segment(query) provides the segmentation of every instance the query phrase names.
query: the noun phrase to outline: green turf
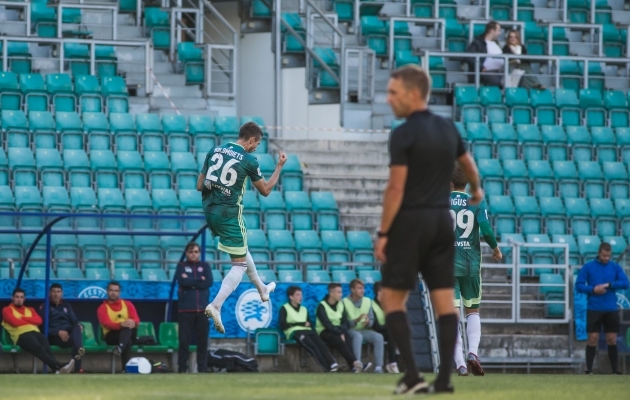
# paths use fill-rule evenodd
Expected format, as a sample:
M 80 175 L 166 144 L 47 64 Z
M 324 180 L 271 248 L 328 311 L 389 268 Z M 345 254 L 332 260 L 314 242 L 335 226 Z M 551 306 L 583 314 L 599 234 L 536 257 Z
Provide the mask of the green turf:
M 390 394 L 398 377 L 390 375 L 363 374 L 357 375 L 347 373 L 329 374 L 277 374 L 204 374 L 184 375 L 172 374 L 141 376 L 137 375 L 73 375 L 65 376 L 45 375 L 0 375 L 0 396 L 3 400 L 16 399 L 58 399 L 62 400 L 85 399 L 113 400 L 134 399 L 275 399 L 307 400 L 312 399 L 379 399 L 396 398 Z M 537 375 L 506 375 L 496 374 L 483 377 L 453 377 L 457 393 L 453 396 L 439 396 L 443 398 L 469 400 L 556 400 L 605 399 L 618 400 L 630 398 L 630 379 L 626 376 Z

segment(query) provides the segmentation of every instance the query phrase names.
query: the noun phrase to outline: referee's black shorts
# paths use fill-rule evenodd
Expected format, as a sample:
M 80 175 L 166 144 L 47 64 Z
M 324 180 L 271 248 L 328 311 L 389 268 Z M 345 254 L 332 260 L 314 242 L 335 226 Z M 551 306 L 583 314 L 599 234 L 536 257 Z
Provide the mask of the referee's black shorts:
M 384 287 L 400 290 L 413 290 L 418 284 L 418 272 L 420 272 L 430 290 L 454 287 L 454 241 L 453 222 L 448 208 L 426 208 L 400 210 L 389 231 L 386 252 L 387 261 L 382 268 L 382 282 Z
M 620 330 L 620 319 L 618 311 L 601 311 L 587 310 L 587 333 L 600 333 L 603 327 L 605 333 L 618 333 Z

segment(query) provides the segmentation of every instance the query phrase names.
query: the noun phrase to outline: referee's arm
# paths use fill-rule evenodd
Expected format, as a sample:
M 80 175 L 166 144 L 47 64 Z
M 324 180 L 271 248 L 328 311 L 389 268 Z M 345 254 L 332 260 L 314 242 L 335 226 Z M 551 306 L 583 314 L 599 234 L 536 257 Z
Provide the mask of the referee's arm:
M 473 158 L 468 151 L 459 156 L 457 160 L 462 171 L 465 175 L 468 181 L 469 185 L 469 191 L 471 196 L 470 203 L 474 205 L 478 204 L 484 199 L 484 194 L 480 186 L 479 173 L 477 167 Z

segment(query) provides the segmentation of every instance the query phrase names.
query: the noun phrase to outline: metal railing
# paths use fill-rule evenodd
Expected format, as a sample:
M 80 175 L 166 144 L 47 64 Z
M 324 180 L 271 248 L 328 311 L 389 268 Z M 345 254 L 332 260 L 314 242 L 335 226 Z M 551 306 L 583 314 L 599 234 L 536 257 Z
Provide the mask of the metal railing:
M 553 35 L 554 28 L 562 28 L 571 30 L 588 31 L 591 38 L 591 42 L 585 42 L 582 38 L 582 42 L 562 42 L 567 44 L 567 46 L 580 46 L 589 48 L 596 47 L 592 54 L 599 57 L 603 57 L 603 26 L 598 24 L 578 24 L 556 23 L 551 23 L 548 27 L 547 54 L 553 54 L 553 47 L 554 43 L 560 43 L 554 40 L 554 33 Z
M 489 57 L 495 59 L 505 59 L 502 69 L 494 73 L 486 72 L 482 74 L 501 76 L 506 83 L 510 75 L 509 60 L 520 60 L 540 65 L 540 69 L 535 74 L 542 84 L 548 87 L 560 88 L 561 78 L 576 78 L 582 81 L 581 87 L 587 88 L 589 80 L 589 64 L 592 63 L 615 66 L 618 70 L 618 76 L 607 75 L 599 79 L 605 79 L 608 87 L 615 87 L 621 90 L 629 86 L 628 76 L 630 76 L 630 59 L 624 58 L 592 57 L 558 56 L 543 56 L 500 54 L 493 55 L 476 53 L 448 53 L 425 51 L 422 55 L 422 66 L 430 72 L 429 57 L 441 57 L 445 63 L 457 63 L 456 69 L 446 71 L 447 84 L 452 86 L 456 84 L 470 84 L 480 87 L 480 74 L 484 59 Z M 576 61 L 582 63 L 583 67 L 579 74 L 562 73 L 560 66 L 562 61 Z M 460 67 L 461 63 L 473 64 L 473 70 L 463 71 Z M 444 74 L 443 70 L 438 72 Z
M 506 270 L 507 276 L 511 277 L 511 282 L 503 280 L 504 273 L 498 274 L 499 278 L 492 282 L 484 280 L 482 285 L 483 297 L 499 297 L 498 293 L 491 293 L 498 290 L 504 299 L 484 299 L 482 303 L 493 305 L 499 309 L 510 307 L 509 317 L 499 318 L 490 318 L 482 317 L 483 323 L 569 323 L 572 319 L 570 301 L 570 294 L 572 290 L 572 270 L 568 263 L 569 257 L 569 246 L 565 244 L 521 243 L 510 240 L 509 243 L 499 243 L 499 246 L 506 255 L 511 252 L 511 263 L 506 264 L 482 263 L 482 271 L 501 269 Z M 530 264 L 521 262 L 521 252 L 533 247 L 539 252 L 547 248 L 549 252 L 562 251 L 564 262 L 551 264 Z M 546 283 L 534 282 L 530 279 L 526 282 L 521 274 L 522 270 L 539 270 L 548 271 L 556 276 L 562 276 L 562 283 Z M 554 305 L 561 305 L 563 310 L 562 316 L 554 315 L 549 318 L 537 318 L 536 314 L 543 310 L 546 315 L 546 309 Z M 562 299 L 557 291 L 547 298 L 547 288 L 562 288 Z M 528 312 L 534 316 L 527 316 Z M 489 247 L 483 244 L 484 249 Z M 509 252 L 504 250 L 509 248 Z
M 373 50 L 362 47 L 346 47 L 343 60 L 344 70 L 342 75 L 343 81 L 343 87 L 346 88 L 344 95 L 341 100 L 343 102 L 348 102 L 355 98 L 357 103 L 366 103 L 374 100 L 374 83 L 376 63 L 376 56 Z
M 506 33 L 506 29 L 510 28 L 513 29 L 518 28 L 520 32 L 523 43 L 525 40 L 525 32 L 524 28 L 526 23 L 519 21 L 496 21 L 501 25 L 503 37 Z M 488 20 L 468 20 L 469 28 L 469 33 L 468 37 L 469 43 L 473 40 L 475 36 L 474 31 L 474 25 L 481 25 L 485 26 L 488 22 Z M 498 40 L 501 41 L 506 40 L 500 36 Z
M 59 2 L 48 5 L 57 9 L 57 38 L 63 38 L 63 9 L 74 9 L 98 11 L 110 12 L 112 14 L 111 37 L 107 39 L 117 40 L 117 20 L 119 7 L 117 2 L 112 4 L 88 4 L 82 3 L 78 4 Z M 91 26 L 92 29 L 100 29 L 106 25 L 100 24 L 97 26 Z
M 204 44 L 205 72 L 205 89 L 207 97 L 223 97 L 232 98 L 236 97 L 237 85 L 236 70 L 237 72 L 237 46 L 226 44 Z
M 433 27 L 434 38 L 438 41 L 437 45 L 431 47 L 439 48 L 440 51 L 445 52 L 445 28 L 446 20 L 441 18 L 417 18 L 395 17 L 389 19 L 388 46 L 388 59 L 390 68 L 393 68 L 394 64 L 394 41 L 396 40 L 395 29 L 396 22 L 406 22 L 424 26 Z M 411 40 L 413 37 L 406 36 L 399 37 L 397 38 Z M 428 38 L 424 37 L 425 42 Z
M 7 8 L 21 8 L 24 16 L 25 26 L 25 31 L 24 35 L 28 37 L 31 36 L 31 2 L 24 2 L 6 1 L 2 0 L 4 1 L 0 1 L 0 6 Z
M 96 65 L 97 61 L 95 51 L 97 45 L 101 45 L 112 46 L 116 48 L 128 48 L 135 49 L 144 54 L 144 60 L 138 60 L 137 63 L 143 66 L 134 66 L 130 71 L 125 71 L 119 66 L 119 70 L 136 74 L 140 73 L 144 78 L 140 81 L 136 81 L 127 77 L 126 81 L 127 85 L 144 85 L 146 90 L 146 94 L 151 94 L 153 87 L 153 81 L 150 72 L 153 67 L 153 45 L 151 40 L 141 41 L 120 41 L 89 39 L 73 39 L 71 43 L 88 45 L 90 54 L 88 59 L 81 59 L 80 62 L 89 62 L 90 66 L 90 74 L 96 75 Z M 24 37 L 2 36 L 0 40 L 2 43 L 2 67 L 4 71 L 8 71 L 8 42 L 24 42 L 42 45 L 56 45 L 56 58 L 52 57 L 41 58 L 41 60 L 36 57 L 30 57 L 34 64 L 41 61 L 41 65 L 34 65 L 34 69 L 48 71 L 52 70 L 56 72 L 63 73 L 67 71 L 65 64 L 72 59 L 66 58 L 64 54 L 64 39 L 56 38 Z M 124 63 L 134 63 L 125 59 Z

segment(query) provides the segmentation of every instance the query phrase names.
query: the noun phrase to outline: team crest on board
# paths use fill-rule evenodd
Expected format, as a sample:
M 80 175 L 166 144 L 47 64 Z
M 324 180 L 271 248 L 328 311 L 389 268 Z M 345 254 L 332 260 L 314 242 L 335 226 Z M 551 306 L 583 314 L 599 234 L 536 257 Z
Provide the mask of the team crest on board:
M 106 290 L 100 287 L 94 286 L 89 286 L 84 289 L 78 294 L 77 298 L 82 299 L 105 299 L 107 298 L 107 294 Z
M 271 299 L 267 302 L 263 303 L 257 290 L 253 288 L 243 292 L 239 297 L 236 303 L 235 310 L 236 319 L 241 329 L 245 331 L 252 331 L 259 328 L 265 328 L 269 326 L 272 319 L 272 312 Z

